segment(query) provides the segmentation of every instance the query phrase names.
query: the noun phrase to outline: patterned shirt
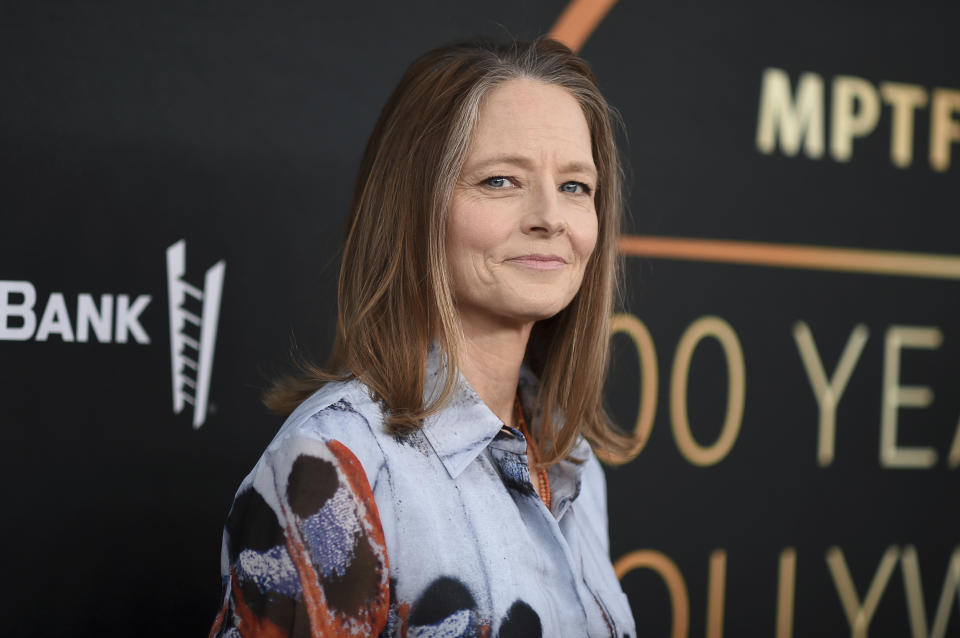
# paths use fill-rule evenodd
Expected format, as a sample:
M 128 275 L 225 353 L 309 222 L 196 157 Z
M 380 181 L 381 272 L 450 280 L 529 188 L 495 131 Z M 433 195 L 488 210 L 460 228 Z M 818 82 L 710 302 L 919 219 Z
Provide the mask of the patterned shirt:
M 604 474 L 588 443 L 581 437 L 572 457 L 548 469 L 553 507 L 548 511 L 531 484 L 523 434 L 502 424 L 461 376 L 452 399 L 412 434 L 398 437 L 385 432 L 382 408 L 360 381 L 327 384 L 293 412 L 239 488 L 225 525 L 221 559 L 223 605 L 210 632 L 211 637 L 401 636 L 410 638 L 486 636 L 634 637 L 633 616 L 609 560 Z M 435 347 L 428 356 L 425 398 L 430 400 L 447 370 Z M 536 395 L 536 379 L 524 368 L 517 393 L 528 416 Z

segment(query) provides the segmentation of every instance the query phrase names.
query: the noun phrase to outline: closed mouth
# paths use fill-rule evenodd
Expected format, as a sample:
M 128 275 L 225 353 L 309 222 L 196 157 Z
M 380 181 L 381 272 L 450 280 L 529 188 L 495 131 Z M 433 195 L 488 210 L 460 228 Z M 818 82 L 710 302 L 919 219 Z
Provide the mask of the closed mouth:
M 566 261 L 558 255 L 538 254 L 523 255 L 506 260 L 515 264 L 538 270 L 552 270 L 560 268 L 566 265 Z

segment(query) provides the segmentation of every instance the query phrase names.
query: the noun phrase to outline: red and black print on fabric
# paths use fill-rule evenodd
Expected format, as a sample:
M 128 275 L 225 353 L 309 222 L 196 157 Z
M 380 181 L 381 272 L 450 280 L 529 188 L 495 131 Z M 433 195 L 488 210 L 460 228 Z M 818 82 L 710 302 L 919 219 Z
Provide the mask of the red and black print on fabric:
M 350 450 L 337 441 L 313 441 L 309 451 L 300 449 L 289 464 L 281 455 L 265 465 L 254 482 L 236 496 L 226 524 L 227 551 L 231 567 L 222 607 L 211 629 L 210 638 L 303 638 L 365 636 L 430 636 L 490 638 L 492 621 L 478 611 L 474 596 L 466 585 L 452 576 L 434 578 L 412 605 L 395 597 L 395 581 L 391 582 L 383 531 L 371 489 L 359 461 Z M 540 617 L 527 603 L 517 599 L 499 624 L 498 638 L 542 636 Z
M 359 461 L 345 446 L 333 440 L 296 455 L 283 482 L 274 464 L 274 486 L 286 485 L 273 494 L 279 513 L 268 502 L 255 483 L 236 497 L 226 524 L 227 546 L 231 568 L 223 605 L 210 632 L 210 637 L 279 638 L 334 636 L 376 636 L 387 624 L 390 604 L 387 557 L 383 533 L 371 490 Z

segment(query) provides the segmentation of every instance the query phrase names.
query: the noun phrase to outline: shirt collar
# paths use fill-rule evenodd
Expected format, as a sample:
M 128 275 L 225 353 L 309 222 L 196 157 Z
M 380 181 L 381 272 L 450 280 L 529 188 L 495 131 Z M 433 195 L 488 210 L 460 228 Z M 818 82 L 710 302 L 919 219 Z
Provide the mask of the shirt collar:
M 458 372 L 456 384 L 447 404 L 438 412 L 425 419 L 422 431 L 451 477 L 456 478 L 497 436 L 504 424 L 484 403 L 462 375 Z M 589 444 L 581 435 L 570 456 L 548 469 L 550 478 L 554 513 L 559 518 L 579 495 L 585 462 L 591 454 Z M 435 342 L 428 351 L 424 391 L 424 405 L 430 405 L 439 394 L 448 373 L 447 358 Z M 525 365 L 521 368 L 518 389 L 519 398 L 531 423 L 535 418 L 532 409 L 535 404 L 539 383 L 532 371 Z
M 441 410 L 425 419 L 422 431 L 452 478 L 456 478 L 486 447 L 495 437 L 504 424 L 487 406 L 458 371 L 453 392 Z M 446 379 L 448 368 L 446 356 L 435 342 L 428 351 L 424 389 L 424 405 L 430 405 L 435 401 Z
M 579 436 L 569 455 L 555 464 L 548 468 L 551 496 L 551 510 L 558 521 L 580 494 L 582 477 L 586 463 L 592 453 L 589 443 L 583 436 Z M 533 412 L 539 388 L 539 381 L 536 376 L 526 365 L 521 368 L 518 389 L 518 393 L 529 422 L 537 422 L 537 415 Z M 559 427 L 563 422 L 558 422 L 554 427 Z
M 591 454 L 591 449 L 587 440 L 580 436 L 570 455 L 547 469 L 549 478 L 552 498 L 551 510 L 555 517 L 559 520 L 580 494 L 582 476 L 588 459 Z

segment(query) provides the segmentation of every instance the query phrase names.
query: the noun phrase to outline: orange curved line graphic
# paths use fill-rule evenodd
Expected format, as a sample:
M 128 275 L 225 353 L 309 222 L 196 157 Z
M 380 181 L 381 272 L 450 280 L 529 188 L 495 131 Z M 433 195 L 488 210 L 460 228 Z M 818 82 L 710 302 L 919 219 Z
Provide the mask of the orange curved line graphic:
M 778 267 L 941 279 L 960 280 L 960 256 L 955 255 L 875 250 L 851 248 L 722 240 L 627 235 L 619 237 L 618 246 L 621 253 L 630 256 Z
M 559 17 L 549 32 L 549 37 L 559 41 L 566 45 L 575 52 L 579 51 L 592 33 L 617 1 L 618 0 L 572 0 Z

